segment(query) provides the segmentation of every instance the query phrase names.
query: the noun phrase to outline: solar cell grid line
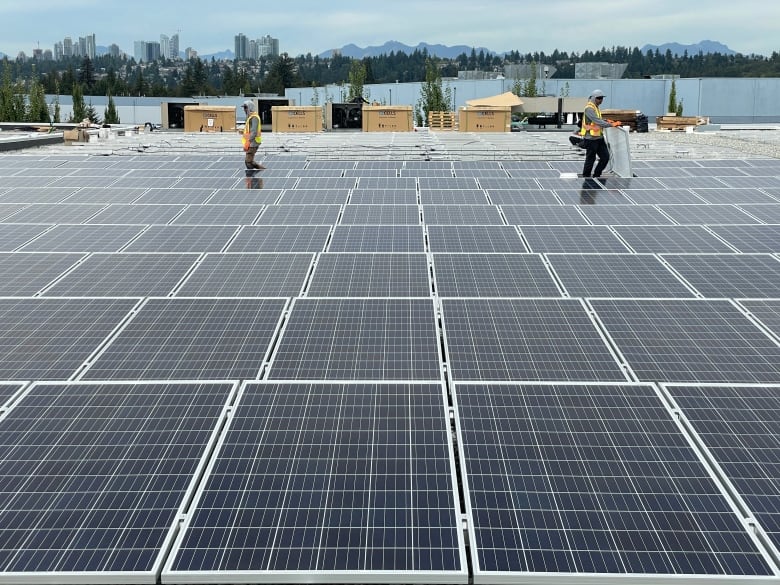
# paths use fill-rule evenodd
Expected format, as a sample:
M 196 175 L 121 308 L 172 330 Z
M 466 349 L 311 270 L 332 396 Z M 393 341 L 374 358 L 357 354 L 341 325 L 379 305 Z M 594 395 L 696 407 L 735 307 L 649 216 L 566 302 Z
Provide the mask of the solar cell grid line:
M 678 580 L 717 578 L 736 583 L 747 578 L 776 578 L 776 568 L 754 535 L 747 530 L 735 507 L 652 386 L 636 384 L 553 383 L 455 384 L 453 393 L 466 500 L 475 583 L 500 583 L 556 577 L 567 582 L 616 578 Z
M 117 252 L 131 241 L 144 230 L 144 226 L 135 225 L 61 224 L 55 226 L 32 241 L 19 248 L 21 252 Z
M 84 363 L 120 325 L 139 302 L 139 298 L 0 298 L 0 379 L 9 381 L 20 380 L 66 380 L 74 376 Z
M 350 203 L 344 206 L 340 223 L 345 226 L 354 224 L 365 225 L 373 224 L 380 225 L 417 225 L 421 223 L 420 207 L 416 205 L 401 205 L 383 204 L 367 205 Z
M 85 222 L 85 224 L 139 225 L 163 225 L 168 223 L 185 209 L 185 205 L 126 204 L 125 204 L 111 204 Z
M 755 177 L 724 177 L 720 179 L 727 187 L 740 188 L 751 187 L 749 188 L 772 189 L 776 189 L 780 188 L 780 176 L 757 176 Z
M 172 380 L 188 378 L 201 380 L 256 379 L 261 372 L 287 300 L 279 298 L 148 298 L 138 311 L 100 352 L 80 375 L 82 380 Z
M 319 252 L 325 249 L 332 227 L 328 225 L 264 225 L 262 226 L 242 226 L 224 251 L 229 253 L 242 252 Z
M 519 227 L 521 235 L 531 251 L 537 253 L 623 253 L 631 251 L 608 226 L 526 226 Z
M 127 177 L 113 178 L 111 183 L 105 185 L 95 184 L 91 186 L 111 186 L 116 188 L 135 187 L 143 187 L 153 189 L 165 189 L 173 187 L 180 180 L 176 177 L 150 177 L 140 176 L 138 177 Z M 59 184 L 63 181 L 62 179 L 55 184 Z
M 590 206 L 597 205 L 600 207 L 606 206 L 623 208 L 628 206 L 637 207 L 624 193 L 616 189 L 604 189 L 596 182 L 592 180 L 584 181 L 579 188 L 567 189 L 555 188 L 555 194 L 558 200 L 564 204 L 569 205 L 586 205 Z M 668 221 L 665 217 L 663 221 Z
M 261 205 L 237 205 L 223 204 L 215 205 L 207 204 L 190 205 L 171 221 L 171 225 L 209 225 L 213 226 L 226 225 L 252 225 L 265 207 Z
M 251 253 L 220 254 L 208 254 L 187 277 L 185 282 L 176 289 L 175 296 L 190 296 L 233 297 L 252 296 L 275 297 L 291 297 L 300 295 L 315 255 L 308 253 L 293 254 L 277 253 L 273 254 Z
M 294 188 L 313 189 L 351 189 L 356 187 L 357 178 L 337 177 L 326 178 L 320 177 L 300 177 Z M 294 187 L 286 186 L 283 188 L 292 188 Z
M 410 177 L 419 179 L 424 178 L 445 181 L 455 178 L 451 169 L 403 169 L 399 171 L 401 178 L 406 178 Z M 444 182 L 436 183 L 439 187 L 434 187 L 432 183 L 429 184 L 429 188 L 444 188 Z
M 293 170 L 289 176 L 312 178 L 340 178 L 344 176 L 344 169 L 316 169 L 304 168 L 306 169 Z
M 540 256 L 536 254 L 445 254 L 439 253 L 433 255 L 433 261 L 436 292 L 439 297 L 518 297 L 522 296 L 541 297 L 559 297 L 563 295 L 553 279 Z
M 770 331 L 774 334 L 776 338 L 780 339 L 780 300 L 740 300 L 739 305 L 745 308 L 750 316 L 757 319 Z
M 771 224 L 776 224 L 780 223 L 780 203 L 774 203 L 770 204 L 741 204 L 737 206 L 741 211 L 749 214 L 764 223 Z
M 777 504 L 780 494 L 777 483 L 777 453 L 780 448 L 780 429 L 777 422 L 780 409 L 780 385 L 764 385 L 758 386 L 736 385 L 691 386 L 668 384 L 663 389 L 671 395 L 675 406 L 681 410 L 683 417 L 705 449 L 705 453 L 715 464 L 726 479 L 726 483 L 743 503 L 749 517 L 756 520 L 776 550 L 780 550 L 780 509 Z
M 106 207 L 105 205 L 77 204 L 32 204 L 27 206 L 15 213 L 6 217 L 3 221 L 7 223 L 82 223 L 88 220 L 97 214 Z
M 736 297 L 765 298 L 780 297 L 780 262 L 770 254 L 675 254 L 662 256 L 680 275 L 706 298 L 732 298 Z
M 539 190 L 543 189 L 536 179 L 528 177 L 517 177 L 503 178 L 489 177 L 479 179 L 479 187 L 486 190 L 499 189 L 503 189 L 518 190 L 522 189 Z
M 403 167 L 404 163 L 402 160 L 357 160 L 355 166 L 356 170 L 389 169 L 399 170 Z
M 580 205 L 580 211 L 595 225 L 654 225 L 673 224 L 674 222 L 652 205 L 594 205 Z
M 425 252 L 425 239 L 422 225 L 336 225 L 327 248 L 327 252 Z
M 462 531 L 459 524 L 453 457 L 442 384 L 396 383 L 251 383 L 245 385 L 217 453 L 163 571 L 164 582 L 196 583 L 217 575 L 232 582 L 287 581 L 347 582 L 358 576 L 365 582 L 400 583 L 466 583 L 468 577 Z
M 421 191 L 425 189 L 474 189 L 478 188 L 477 181 L 472 177 L 418 177 L 419 188 Z
M 22 209 L 27 205 L 23 203 L 0 203 L 0 221 Z
M 86 187 L 76 191 L 67 197 L 65 202 L 72 203 L 130 204 L 139 198 L 147 189 L 141 188 L 102 188 Z
M 726 178 L 722 179 L 714 177 L 659 177 L 657 180 L 662 186 L 670 188 L 710 188 L 721 189 L 725 187 L 743 187 L 752 186 L 743 182 L 749 180 L 746 176 L 738 179 L 740 184 L 736 185 L 729 185 Z
M 103 297 L 130 297 L 165 296 L 171 293 L 175 287 L 195 264 L 199 258 L 199 254 L 129 253 L 96 253 L 89 256 L 57 281 L 42 290 L 41 295 L 45 297 L 64 296 Z
M 723 204 L 683 205 L 661 205 L 657 206 L 662 212 L 670 217 L 680 225 L 727 224 L 754 224 L 762 223 L 735 205 Z
M 2 277 L 0 281 L 0 296 L 33 296 L 51 282 L 67 271 L 84 257 L 84 254 L 64 253 L 30 253 L 20 252 L 8 253 L 0 252 L 0 273 Z
M 34 384 L 0 421 L 0 466 L 4 487 L 0 495 L 0 506 L 4 511 L 4 520 L 0 528 L 0 538 L 4 544 L 0 564 L 0 575 L 8 582 L 118 582 L 155 583 L 177 524 L 204 469 L 206 454 L 213 448 L 221 422 L 226 418 L 226 405 L 235 391 L 233 383 L 178 382 L 172 383 L 76 384 L 72 383 Z
M 586 217 L 578 210 L 579 206 L 569 205 L 501 205 L 500 208 L 507 222 L 512 225 L 592 225 Z
M 751 321 L 733 304 L 726 300 L 672 299 L 589 299 L 588 303 L 623 358 L 640 381 L 658 382 L 705 383 L 771 383 L 780 380 L 780 345 Z
M 332 204 L 341 205 L 346 204 L 350 193 L 349 189 L 285 189 L 276 204 Z
M 271 359 L 267 380 L 384 380 L 429 381 L 440 380 L 442 376 L 435 313 L 432 299 L 398 298 L 298 298 L 293 300 L 292 310 L 283 328 L 280 340 Z
M 231 240 L 238 228 L 234 226 L 201 226 L 179 225 L 152 225 L 121 251 L 136 252 L 188 252 L 201 253 L 221 251 Z
M 444 205 L 448 204 L 461 205 L 488 205 L 489 203 L 484 190 L 475 188 L 473 189 L 420 189 L 420 200 L 423 205 Z
M 305 295 L 312 297 L 430 297 L 432 293 L 428 260 L 424 253 L 326 253 L 319 255 Z
M 4 410 L 17 395 L 20 390 L 25 387 L 25 383 L 20 383 L 0 382 L 0 421 L 4 412 Z
M 445 344 L 449 371 L 454 381 L 494 381 L 517 380 L 540 381 L 566 380 L 595 381 L 628 381 L 626 374 L 579 299 L 516 298 L 512 299 L 445 299 L 441 301 Z
M 548 254 L 547 258 L 554 272 L 563 285 L 566 292 L 573 297 L 618 297 L 693 298 L 696 291 L 687 286 L 654 255 L 644 254 Z
M 623 226 L 615 225 L 612 229 L 634 250 L 638 253 L 704 253 L 708 252 L 721 253 L 731 253 L 737 250 L 700 225 L 640 226 Z
M 780 225 L 748 225 L 726 226 L 712 226 L 707 228 L 740 252 L 747 253 L 775 253 L 780 252 Z M 3 229 L 0 225 L 0 235 Z
M 528 251 L 514 226 L 502 225 L 495 226 L 445 225 L 427 225 L 426 232 L 430 252 L 469 253 L 491 253 L 495 252 L 512 253 L 524 253 Z
M 341 170 L 354 169 L 356 166 L 356 161 L 352 160 L 312 160 L 307 163 L 305 170 Z
M 279 205 L 274 204 L 267 206 L 256 221 L 256 225 L 304 225 L 333 224 L 337 223 L 343 206 L 334 204 L 308 205 L 295 204 Z
M 497 206 L 489 205 L 423 205 L 422 209 L 423 219 L 425 223 L 439 225 L 506 225 L 501 215 Z

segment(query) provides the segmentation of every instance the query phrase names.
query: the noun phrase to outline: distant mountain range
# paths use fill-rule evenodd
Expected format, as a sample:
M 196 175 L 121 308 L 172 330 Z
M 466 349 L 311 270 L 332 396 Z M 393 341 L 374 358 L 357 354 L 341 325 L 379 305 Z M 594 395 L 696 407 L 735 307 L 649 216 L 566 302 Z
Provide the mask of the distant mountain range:
M 703 40 L 696 44 L 684 45 L 677 43 L 667 43 L 660 45 L 654 45 L 648 44 L 643 46 L 640 50 L 643 54 L 649 51 L 655 52 L 657 48 L 660 54 L 665 54 L 668 49 L 674 55 L 683 56 L 686 52 L 690 56 L 700 54 L 719 53 L 725 55 L 734 55 L 737 53 L 720 42 L 708 40 Z
M 389 54 L 390 52 L 411 54 L 416 50 L 421 51 L 425 48 L 429 54 L 440 58 L 453 59 L 464 53 L 470 55 L 473 47 L 478 54 L 481 50 L 490 55 L 498 54 L 484 47 L 474 47 L 463 45 L 450 46 L 420 42 L 415 46 L 411 46 L 395 41 L 388 41 L 381 45 L 362 48 L 354 44 L 349 44 L 337 49 L 332 49 L 318 54 L 322 58 L 331 58 L 334 52 L 339 52 L 342 56 L 359 59 Z M 666 43 L 659 45 L 646 44 L 640 49 L 642 53 L 658 50 L 662 54 L 669 50 L 674 55 L 682 56 L 687 51 L 688 55 L 716 53 L 727 55 L 734 55 L 738 53 L 718 41 L 704 40 L 698 43 L 686 45 L 674 42 Z M 200 55 L 201 59 L 208 60 L 232 60 L 235 56 L 232 50 L 227 49 L 221 52 Z M 106 54 L 109 48 L 102 46 L 96 47 L 98 55 Z M 5 53 L 0 52 L 0 59 L 6 57 Z

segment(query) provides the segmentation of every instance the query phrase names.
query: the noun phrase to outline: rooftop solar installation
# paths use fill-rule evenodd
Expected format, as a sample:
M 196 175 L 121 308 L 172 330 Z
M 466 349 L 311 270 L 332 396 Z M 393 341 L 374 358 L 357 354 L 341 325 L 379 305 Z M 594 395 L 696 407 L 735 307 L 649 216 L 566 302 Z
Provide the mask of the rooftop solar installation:
M 475 584 L 556 576 L 572 584 L 587 575 L 603 579 L 620 575 L 649 578 L 692 576 L 748 577 L 773 575 L 773 568 L 652 387 L 639 385 L 529 384 L 455 384 L 461 453 L 466 478 Z
M 0 421 L 0 473 L 3 477 L 0 504 L 4 519 L 0 527 L 0 575 L 18 582 L 41 580 L 84 580 L 88 574 L 103 581 L 144 578 L 153 583 L 182 509 L 213 438 L 232 390 L 232 384 L 194 383 L 158 384 L 81 384 L 69 383 L 35 384 Z
M 315 575 L 324 582 L 345 582 L 358 573 L 364 581 L 439 583 L 466 583 L 467 576 L 451 450 L 443 389 L 440 384 L 317 383 L 253 383 L 245 386 L 227 431 L 164 574 L 181 582 L 199 581 L 216 572 L 233 582 L 266 580 L 299 582 Z
M 567 179 L 582 168 L 582 153 L 560 132 L 483 133 L 424 131 L 408 133 L 326 132 L 308 135 L 267 132 L 260 152 L 265 171 L 247 174 L 235 133 L 130 133 L 113 140 L 0 153 L 0 583 L 29 583 L 244 583 L 586 585 L 686 582 L 695 585 L 779 582 L 780 556 L 771 392 L 780 386 L 780 296 L 775 273 L 780 262 L 780 164 L 743 149 L 723 150 L 722 134 L 631 134 L 633 178 Z M 673 391 L 681 386 L 701 388 L 709 396 L 729 387 L 736 402 L 719 405 L 726 428 L 708 403 L 696 425 Z

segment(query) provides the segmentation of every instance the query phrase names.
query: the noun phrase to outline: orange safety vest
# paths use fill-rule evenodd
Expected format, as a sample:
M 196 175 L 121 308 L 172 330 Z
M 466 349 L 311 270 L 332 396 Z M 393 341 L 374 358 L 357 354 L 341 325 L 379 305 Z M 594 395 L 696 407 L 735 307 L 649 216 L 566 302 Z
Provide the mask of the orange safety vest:
M 585 136 L 589 133 L 593 137 L 602 137 L 602 127 L 596 124 L 588 122 L 587 116 L 583 113 L 583 117 L 582 126 L 580 130 L 580 135 Z M 602 120 L 602 115 L 599 108 L 593 102 L 589 101 L 586 108 L 590 107 L 594 109 L 598 118 Z
M 252 112 L 247 118 L 244 125 L 244 130 L 242 136 L 242 144 L 245 151 L 249 148 L 249 137 L 251 133 L 250 129 L 251 125 L 250 121 L 253 117 L 257 119 L 258 123 L 257 135 L 254 140 L 257 146 L 262 142 L 261 131 L 261 125 L 259 116 L 257 112 Z

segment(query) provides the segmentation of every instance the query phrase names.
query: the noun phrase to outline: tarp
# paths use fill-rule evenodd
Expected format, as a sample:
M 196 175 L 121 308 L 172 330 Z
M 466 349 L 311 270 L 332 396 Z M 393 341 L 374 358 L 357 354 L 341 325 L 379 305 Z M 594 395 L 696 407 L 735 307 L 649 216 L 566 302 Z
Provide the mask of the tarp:
M 520 106 L 524 103 L 518 96 L 511 92 L 506 92 L 501 94 L 489 97 L 475 99 L 466 101 L 467 106 L 474 107 L 515 107 Z

